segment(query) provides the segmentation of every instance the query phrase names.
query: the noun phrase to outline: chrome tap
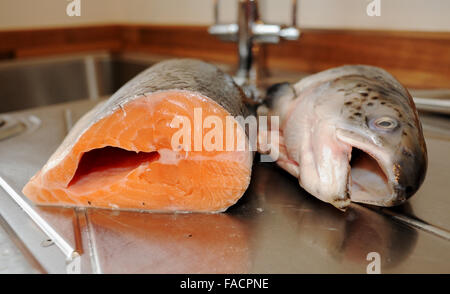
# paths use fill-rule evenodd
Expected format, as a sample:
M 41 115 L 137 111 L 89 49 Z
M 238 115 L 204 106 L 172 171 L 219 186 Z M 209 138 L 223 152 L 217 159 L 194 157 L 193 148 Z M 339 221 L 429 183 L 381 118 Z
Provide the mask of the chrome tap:
M 297 0 L 292 0 L 292 22 L 290 26 L 282 25 L 267 24 L 262 21 L 259 14 L 259 6 L 257 0 L 238 0 L 238 20 L 236 24 L 223 24 L 219 23 L 219 0 L 214 0 L 214 14 L 215 24 L 208 28 L 209 33 L 218 37 L 224 41 L 232 41 L 238 43 L 239 65 L 234 78 L 237 84 L 241 85 L 246 92 L 247 96 L 257 102 L 260 98 L 258 84 L 263 68 L 260 59 L 262 58 L 260 53 L 262 44 L 266 43 L 270 43 L 274 44 L 280 42 L 280 40 L 297 40 L 301 32 L 296 27 L 296 22 Z

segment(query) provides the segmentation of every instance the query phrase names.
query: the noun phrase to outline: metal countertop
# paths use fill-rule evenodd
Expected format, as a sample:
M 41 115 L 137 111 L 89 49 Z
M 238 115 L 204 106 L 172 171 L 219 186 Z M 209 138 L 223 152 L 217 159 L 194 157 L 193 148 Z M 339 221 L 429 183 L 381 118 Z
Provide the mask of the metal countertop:
M 216 272 L 237 273 L 366 273 L 368 252 L 378 252 L 381 257 L 381 273 L 450 273 L 450 123 L 448 118 L 422 117 L 429 155 L 429 168 L 423 187 L 406 205 L 391 209 L 383 209 L 353 204 L 345 213 L 319 201 L 300 188 L 296 180 L 273 164 L 255 163 L 250 188 L 238 203 L 222 214 L 157 214 L 88 209 L 50 208 L 33 206 L 20 192 L 25 183 L 46 161 L 66 135 L 68 127 L 97 102 L 91 101 L 80 101 L 10 113 L 14 118 L 22 120 L 28 127 L 27 131 L 15 137 L 0 141 L 0 214 L 9 236 L 19 244 L 29 265 L 19 268 L 23 272 L 80 273 L 212 273 Z

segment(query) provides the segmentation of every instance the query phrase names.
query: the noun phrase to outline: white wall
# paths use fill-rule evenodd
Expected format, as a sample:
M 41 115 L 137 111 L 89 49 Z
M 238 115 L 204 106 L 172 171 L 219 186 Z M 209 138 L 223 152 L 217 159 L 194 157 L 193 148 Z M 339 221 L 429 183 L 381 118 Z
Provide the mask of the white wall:
M 111 23 L 117 21 L 118 11 L 120 11 L 117 6 L 122 1 L 114 0 L 81 0 L 81 16 L 68 17 L 66 13 L 66 7 L 70 2 L 66 0 L 0 0 L 0 29 L 16 29 L 36 27 L 74 26 L 79 25 L 106 23 Z
M 297 20 L 301 27 L 316 28 L 340 28 L 363 29 L 409 30 L 450 31 L 450 0 L 380 0 L 381 6 L 381 16 L 367 16 L 366 10 L 367 6 L 373 0 L 301 0 Z M 283 21 L 283 19 L 288 19 L 289 4 L 290 0 L 281 0 L 273 1 L 269 0 L 266 4 L 266 10 L 267 20 L 272 21 Z
M 81 0 L 81 16 L 70 17 L 66 15 L 66 7 L 70 0 L 0 0 L 0 29 L 12 29 L 36 27 L 70 26 L 95 24 L 114 23 L 175 24 L 192 24 L 207 25 L 213 22 L 213 0 Z M 299 0 L 298 21 L 300 27 L 309 28 L 334 28 L 408 30 L 419 30 L 450 31 L 450 0 L 381 0 L 381 16 L 369 17 L 366 13 L 366 6 L 373 0 Z M 290 22 L 290 0 L 261 0 L 261 13 L 266 21 L 281 23 Z M 223 22 L 230 22 L 236 19 L 237 0 L 221 0 L 221 6 L 220 17 Z

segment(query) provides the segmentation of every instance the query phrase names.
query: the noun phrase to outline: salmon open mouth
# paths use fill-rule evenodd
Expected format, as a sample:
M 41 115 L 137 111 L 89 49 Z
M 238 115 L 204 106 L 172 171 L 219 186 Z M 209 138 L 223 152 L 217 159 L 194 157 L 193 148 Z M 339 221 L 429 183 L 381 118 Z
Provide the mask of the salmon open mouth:
M 380 165 L 377 159 L 376 159 L 368 153 L 353 146 L 352 149 L 350 164 L 350 175 L 351 179 L 349 188 L 350 192 L 351 201 L 372 204 L 379 204 L 391 198 L 393 192 L 387 176 Z

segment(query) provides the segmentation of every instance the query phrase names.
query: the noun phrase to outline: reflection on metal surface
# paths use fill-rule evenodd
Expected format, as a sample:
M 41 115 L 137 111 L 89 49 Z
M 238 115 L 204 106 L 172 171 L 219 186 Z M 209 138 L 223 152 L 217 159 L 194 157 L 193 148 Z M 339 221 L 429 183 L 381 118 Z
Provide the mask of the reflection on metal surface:
M 91 262 L 93 269 L 92 268 L 93 273 L 97 274 L 101 274 L 102 272 L 102 268 L 99 259 L 99 254 L 97 250 L 96 238 L 94 229 L 92 224 L 89 218 L 86 210 L 84 208 L 83 212 L 82 212 L 85 218 L 85 234 L 89 248 L 89 254 L 91 261 Z
M 70 260 L 67 261 L 66 268 L 66 273 L 69 274 L 81 274 L 81 259 L 80 255 L 76 252 L 74 252 Z
M 436 228 L 450 231 L 449 161 L 450 138 L 444 131 L 437 136 L 426 131 L 428 125 L 435 126 L 435 120 L 422 115 L 429 154 L 430 165 L 424 184 L 417 194 L 408 201 L 408 205 L 380 212 L 358 205 L 352 205 L 345 214 L 315 199 L 299 187 L 295 179 L 272 164 L 255 164 L 251 186 L 242 199 L 224 214 L 150 214 L 89 209 L 84 210 L 55 207 L 38 207 L 31 204 L 20 192 L 21 188 L 44 163 L 61 142 L 75 121 L 97 103 L 89 100 L 13 113 L 14 117 L 23 121 L 33 117 L 41 122 L 39 127 L 28 128 L 20 135 L 0 142 L 0 176 L 9 194 L 0 189 L 0 212 L 28 249 L 47 272 L 87 273 L 146 272 L 238 272 L 261 273 L 366 273 L 367 254 L 375 251 L 381 255 L 381 273 L 450 273 L 450 241 L 429 232 Z M 43 234 L 19 208 L 18 204 L 25 207 L 29 215 L 37 215 L 38 222 L 51 229 L 50 234 Z M 56 240 L 51 230 L 65 241 L 64 251 L 55 246 L 41 247 L 41 241 L 48 239 Z M 408 219 L 421 219 L 429 228 L 410 223 Z M 395 211 L 396 217 L 384 214 Z M 440 121 L 439 125 L 445 129 L 446 123 Z M 69 254 L 71 259 L 65 262 Z
M 5 114 L 7 115 L 0 115 L 0 141 L 12 138 L 19 135 L 26 133 L 30 133 L 34 131 L 39 127 L 41 122 L 40 119 L 35 116 L 31 115 L 27 117 L 17 118 L 13 116 Z
M 4 273 L 15 274 L 47 273 L 46 272 L 33 255 L 20 240 L 16 233 L 0 215 L 0 274 L 6 274 Z
M 418 110 L 420 110 L 434 112 L 445 114 L 450 114 L 450 100 L 446 99 L 440 99 L 424 98 L 414 97 L 413 99 L 415 103 Z
M 13 137 L 25 131 L 26 128 L 25 124 L 18 120 L 13 117 L 4 115 L 0 117 L 0 140 L 1 140 Z
M 70 129 L 73 127 L 74 121 L 73 123 L 72 111 L 69 109 L 65 109 L 64 112 L 64 120 L 66 129 L 66 133 L 69 133 Z
M 84 214 L 84 213 L 83 209 L 73 209 L 73 222 L 72 220 L 73 226 L 75 245 L 75 251 L 79 254 L 83 254 L 84 252 L 83 248 L 82 237 L 80 219 L 80 214 Z
M 253 213 L 254 222 L 260 224 L 254 229 L 262 232 L 270 230 L 275 232 L 276 227 L 282 227 L 280 222 L 285 222 L 289 229 L 285 228 L 283 230 L 290 233 L 288 238 L 274 238 L 273 243 L 280 242 L 289 243 L 282 245 L 288 248 L 305 250 L 305 254 L 314 255 L 318 263 L 328 264 L 328 268 L 323 271 L 338 272 L 340 267 L 343 272 L 364 272 L 365 268 L 368 263 L 366 257 L 369 252 L 379 252 L 384 271 L 394 271 L 413 251 L 418 238 L 416 229 L 399 225 L 385 217 L 357 204 L 352 204 L 345 213 L 337 210 L 331 206 L 321 202 L 297 187 L 297 182 L 286 173 L 269 165 L 258 164 L 254 171 L 254 179 L 250 192 L 250 194 L 256 195 L 243 207 L 261 207 L 265 213 Z M 294 260 L 296 255 L 292 252 L 281 257 L 285 259 L 280 263 L 288 263 L 289 259 Z M 277 215 L 278 223 L 269 220 L 267 213 Z M 316 269 L 312 268 L 307 272 L 316 272 Z M 237 211 L 243 208 L 236 207 Z M 298 256 L 299 260 L 304 259 Z
M 249 271 L 249 258 L 248 237 L 245 225 L 239 220 L 227 214 L 154 214 L 134 212 L 124 212 L 88 209 L 88 217 L 92 232 L 96 239 L 98 261 L 104 273 L 244 273 Z
M 74 249 L 67 243 L 65 239 L 60 236 L 48 223 L 21 197 L 1 176 L 0 179 L 0 185 L 14 200 L 25 212 L 39 227 L 61 250 L 64 254 L 66 256 L 67 260 L 71 260 Z
M 0 62 L 0 88 L 2 89 L 0 109 L 0 113 L 41 106 L 84 99 L 98 100 L 102 96 L 111 94 L 137 74 L 161 58 L 157 57 L 129 58 L 125 55 L 113 55 L 100 52 L 97 53 L 39 58 L 27 60 Z
M 450 240 L 450 232 L 429 224 L 417 219 L 404 215 L 403 215 L 392 210 L 386 209 L 381 209 L 381 211 L 385 214 L 390 216 L 398 220 L 423 230 L 427 231 L 445 239 Z
M 2 103 L 0 106 L 0 112 L 4 112 L 42 105 L 46 105 L 59 102 L 71 101 L 88 97 L 88 93 L 86 85 L 86 76 L 84 70 L 83 57 L 77 56 L 69 57 L 42 58 L 34 60 L 14 61 L 4 62 L 0 63 L 0 87 L 2 90 Z
M 84 61 L 86 76 L 86 82 L 88 90 L 89 95 L 88 96 L 82 98 L 89 98 L 93 100 L 98 100 L 99 98 L 99 87 L 97 71 L 94 57 L 91 55 L 84 57 Z
M 448 141 L 450 140 L 450 117 L 446 116 L 438 115 L 433 115 L 428 113 L 420 114 L 423 128 L 424 132 L 428 135 L 433 135 L 437 136 L 441 139 Z

